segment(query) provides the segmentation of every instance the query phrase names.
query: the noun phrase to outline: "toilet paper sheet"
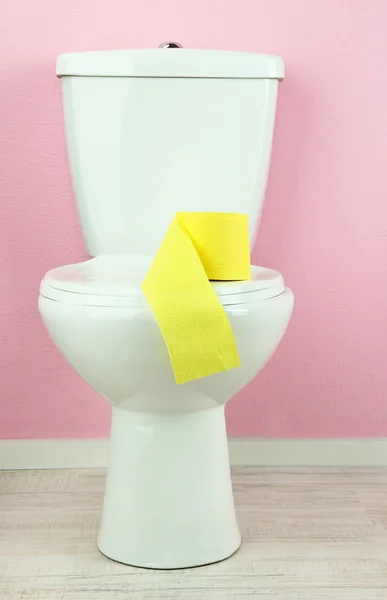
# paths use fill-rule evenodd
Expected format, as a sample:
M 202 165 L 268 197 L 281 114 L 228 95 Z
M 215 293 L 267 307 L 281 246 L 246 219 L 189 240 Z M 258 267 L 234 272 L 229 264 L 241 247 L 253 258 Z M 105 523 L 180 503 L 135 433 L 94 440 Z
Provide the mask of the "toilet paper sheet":
M 142 289 L 155 315 L 169 352 L 176 382 L 180 384 L 237 367 L 240 363 L 233 331 L 224 309 L 209 280 L 251 280 L 248 217 L 244 214 L 192 212 L 179 212 L 174 218 L 143 282 Z

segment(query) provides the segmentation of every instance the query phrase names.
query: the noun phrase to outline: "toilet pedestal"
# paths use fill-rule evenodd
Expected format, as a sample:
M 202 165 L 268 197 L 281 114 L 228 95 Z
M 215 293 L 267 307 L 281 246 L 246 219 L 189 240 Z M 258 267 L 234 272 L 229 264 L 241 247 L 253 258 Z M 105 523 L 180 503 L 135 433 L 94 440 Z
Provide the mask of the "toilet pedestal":
M 241 539 L 235 515 L 231 484 L 224 411 L 224 405 L 193 412 L 135 412 L 113 407 L 109 462 L 101 527 L 97 545 L 104 555 L 119 562 L 141 567 L 165 569 L 192 567 L 222 560 L 234 553 L 240 545 Z

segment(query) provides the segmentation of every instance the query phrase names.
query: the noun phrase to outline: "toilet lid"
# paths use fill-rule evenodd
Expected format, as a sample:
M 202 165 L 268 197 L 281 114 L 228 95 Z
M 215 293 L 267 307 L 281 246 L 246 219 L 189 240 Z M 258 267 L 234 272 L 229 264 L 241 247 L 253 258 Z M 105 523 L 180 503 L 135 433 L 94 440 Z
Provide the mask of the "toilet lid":
M 49 271 L 45 276 L 40 287 L 40 294 L 48 298 L 74 304 L 94 306 L 147 306 L 148 303 L 141 289 L 141 284 L 154 258 L 140 255 L 100 255 L 87 261 L 60 267 Z M 220 299 L 223 305 L 237 304 L 274 297 L 284 292 L 284 283 L 281 274 L 274 270 L 256 266 L 252 266 L 252 279 L 245 281 L 222 281 L 210 282 L 213 288 Z

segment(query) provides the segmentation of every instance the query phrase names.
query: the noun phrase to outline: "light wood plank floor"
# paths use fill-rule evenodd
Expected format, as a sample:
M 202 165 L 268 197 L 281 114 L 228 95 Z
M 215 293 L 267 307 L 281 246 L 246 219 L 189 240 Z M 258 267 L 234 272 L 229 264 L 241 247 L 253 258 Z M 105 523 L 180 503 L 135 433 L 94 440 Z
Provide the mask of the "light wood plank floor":
M 269 469 L 248 468 L 233 470 L 235 498 L 243 539 L 242 547 L 233 557 L 220 563 L 200 568 L 175 571 L 153 571 L 133 568 L 108 560 L 97 551 L 96 542 L 104 485 L 104 471 L 97 470 L 0 472 L 0 599 L 91 600 L 164 600 L 215 600 L 219 599 L 250 600 L 254 597 L 275 600 L 387 600 L 387 470 Z

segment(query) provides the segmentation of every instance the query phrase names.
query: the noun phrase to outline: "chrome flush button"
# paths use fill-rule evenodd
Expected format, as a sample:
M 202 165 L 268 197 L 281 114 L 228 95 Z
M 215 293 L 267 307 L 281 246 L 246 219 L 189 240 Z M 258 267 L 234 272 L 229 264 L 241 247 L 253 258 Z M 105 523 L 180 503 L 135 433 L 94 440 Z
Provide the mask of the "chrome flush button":
M 181 44 L 177 42 L 173 42 L 169 41 L 170 42 L 165 42 L 159 45 L 159 48 L 173 48 L 173 49 L 177 48 L 181 48 L 183 47 L 182 44 Z

